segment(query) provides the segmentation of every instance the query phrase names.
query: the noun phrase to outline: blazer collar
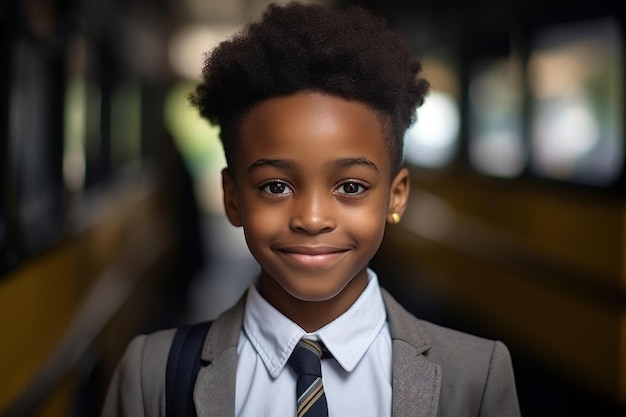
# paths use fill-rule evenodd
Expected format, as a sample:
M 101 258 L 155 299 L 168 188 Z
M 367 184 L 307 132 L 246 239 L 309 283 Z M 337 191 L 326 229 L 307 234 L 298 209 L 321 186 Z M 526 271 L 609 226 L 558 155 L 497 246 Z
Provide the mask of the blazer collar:
M 431 346 L 431 342 L 420 324 L 419 320 L 406 311 L 386 290 L 382 289 L 383 297 L 388 315 L 392 343 L 393 361 L 392 416 L 436 417 L 441 383 L 441 368 L 427 359 L 424 355 Z M 245 304 L 245 293 L 235 306 L 215 320 L 207 336 L 201 357 L 206 364 L 200 370 L 195 388 L 194 395 L 198 417 L 213 417 L 234 416 L 237 357 L 237 347 L 241 329 Z
M 208 363 L 212 362 L 219 357 L 221 353 L 230 348 L 237 347 L 242 326 L 245 306 L 246 292 L 240 298 L 236 304 L 217 318 L 212 325 L 207 335 L 201 356 L 202 361 Z

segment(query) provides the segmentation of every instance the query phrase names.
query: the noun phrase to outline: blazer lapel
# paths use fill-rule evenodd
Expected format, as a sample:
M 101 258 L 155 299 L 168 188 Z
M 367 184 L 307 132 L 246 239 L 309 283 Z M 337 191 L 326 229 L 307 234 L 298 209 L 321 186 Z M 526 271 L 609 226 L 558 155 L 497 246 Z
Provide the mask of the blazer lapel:
M 441 384 L 441 370 L 439 366 L 426 358 L 424 354 L 431 346 L 430 341 L 416 318 L 401 307 L 386 291 L 382 290 L 388 315 L 392 344 L 393 365 L 392 398 L 392 416 L 397 417 L 435 417 L 437 414 Z
M 212 362 L 199 371 L 194 393 L 194 400 L 198 417 L 222 417 L 235 416 L 235 387 L 237 355 L 236 348 L 224 352 Z
M 210 329 L 206 339 L 201 357 L 205 365 L 199 371 L 194 391 L 194 400 L 198 417 L 224 417 L 235 416 L 235 408 L 236 372 L 238 358 L 237 349 L 238 341 L 242 324 L 245 301 L 245 293 L 236 305 L 216 319 Z
M 441 371 L 439 366 L 429 361 L 416 351 L 415 347 L 398 340 L 393 340 L 393 358 L 392 413 L 394 417 L 404 416 L 421 417 L 435 417 L 437 413 L 441 381 Z

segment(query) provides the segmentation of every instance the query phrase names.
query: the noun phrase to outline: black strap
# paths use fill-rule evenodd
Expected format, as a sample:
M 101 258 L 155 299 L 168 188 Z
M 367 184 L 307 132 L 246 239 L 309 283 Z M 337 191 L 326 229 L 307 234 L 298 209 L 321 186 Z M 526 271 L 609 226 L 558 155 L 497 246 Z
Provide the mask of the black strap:
M 205 339 L 212 322 L 208 321 L 190 325 L 185 325 L 178 328 L 170 349 L 166 371 L 166 417 L 196 417 L 196 413 L 193 398 L 193 392 L 197 375 L 201 366 L 201 354 Z

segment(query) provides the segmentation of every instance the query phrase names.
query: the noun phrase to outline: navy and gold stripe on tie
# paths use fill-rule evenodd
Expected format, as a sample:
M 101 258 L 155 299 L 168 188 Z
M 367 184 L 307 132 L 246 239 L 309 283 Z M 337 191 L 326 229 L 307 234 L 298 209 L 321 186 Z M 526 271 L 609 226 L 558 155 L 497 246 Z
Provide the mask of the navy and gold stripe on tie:
M 305 416 L 307 412 L 324 394 L 324 390 L 321 378 L 317 378 L 309 387 L 298 399 L 297 413 L 297 417 L 301 417 Z
M 288 362 L 297 374 L 296 390 L 297 406 L 297 417 L 328 417 L 328 412 L 326 398 L 322 381 L 321 368 L 321 364 L 320 360 L 324 351 L 319 344 L 310 340 L 302 339 L 295 348 Z

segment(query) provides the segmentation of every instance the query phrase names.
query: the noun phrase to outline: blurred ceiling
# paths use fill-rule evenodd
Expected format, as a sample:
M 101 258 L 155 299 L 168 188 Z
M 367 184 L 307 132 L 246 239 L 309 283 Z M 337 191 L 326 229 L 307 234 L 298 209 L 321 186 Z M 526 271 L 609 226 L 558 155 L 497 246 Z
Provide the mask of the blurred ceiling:
M 224 39 L 246 23 L 258 19 L 271 1 L 267 0 L 27 0 L 14 2 L 23 6 L 30 22 L 50 21 L 54 4 L 59 4 L 60 13 L 76 17 L 77 23 L 87 35 L 113 45 L 114 53 L 124 54 L 131 65 L 150 77 L 166 77 L 172 66 L 177 74 L 186 71 L 185 78 L 198 73 L 202 54 L 216 42 Z M 454 49 L 459 53 L 471 53 L 477 49 L 507 48 L 515 37 L 523 39 L 535 27 L 550 23 L 617 15 L 624 27 L 623 12 L 617 10 L 617 0 L 401 0 L 306 0 L 305 2 L 339 6 L 360 5 L 387 19 L 390 27 L 403 32 L 418 53 L 441 46 Z M 286 3 L 286 0 L 280 0 L 276 3 Z M 195 57 L 191 65 L 189 57 Z

